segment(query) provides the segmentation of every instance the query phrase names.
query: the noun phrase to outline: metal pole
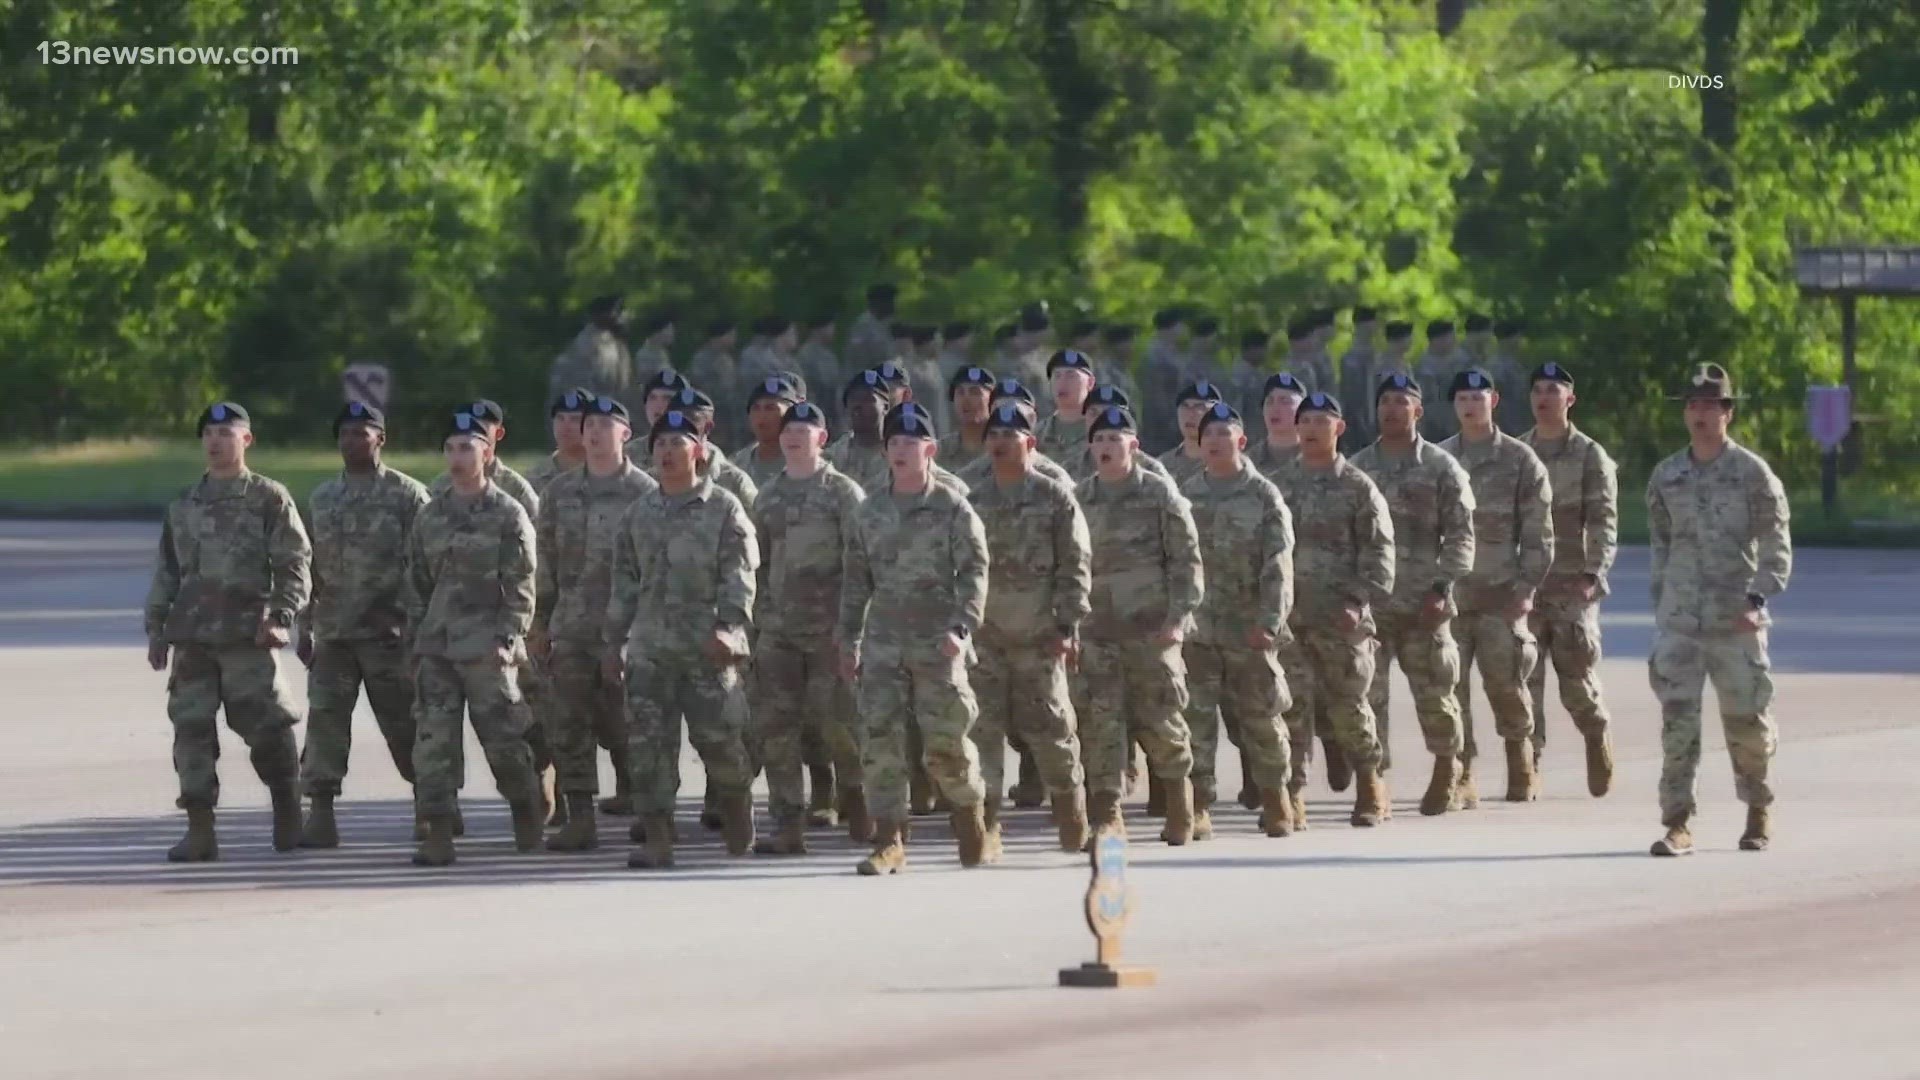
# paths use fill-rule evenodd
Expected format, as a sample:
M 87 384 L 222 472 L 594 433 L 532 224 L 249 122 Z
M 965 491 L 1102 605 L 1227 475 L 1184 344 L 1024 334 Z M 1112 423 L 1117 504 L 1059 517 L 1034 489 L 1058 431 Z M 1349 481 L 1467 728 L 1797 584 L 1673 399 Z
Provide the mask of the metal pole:
M 1824 514 L 1829 521 L 1833 520 L 1837 514 L 1838 476 L 1838 449 L 1823 451 L 1821 458 L 1821 495 Z
M 1843 383 L 1850 391 L 1855 389 L 1857 332 L 1856 297 L 1850 294 L 1842 297 Z M 1857 422 L 1845 438 L 1841 450 L 1844 456 L 1841 462 L 1842 470 L 1849 475 L 1858 469 L 1860 453 Z M 1854 399 L 1857 408 L 1858 400 L 1857 393 Z

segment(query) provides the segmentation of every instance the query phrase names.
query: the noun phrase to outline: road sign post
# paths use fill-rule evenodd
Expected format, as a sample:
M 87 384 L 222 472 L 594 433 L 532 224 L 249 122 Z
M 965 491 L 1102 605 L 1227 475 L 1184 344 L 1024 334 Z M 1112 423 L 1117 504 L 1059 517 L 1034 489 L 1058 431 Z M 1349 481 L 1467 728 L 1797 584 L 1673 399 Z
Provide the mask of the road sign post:
M 1841 450 L 1851 429 L 1851 387 L 1843 386 L 1809 386 L 1807 397 L 1807 420 L 1809 433 L 1822 450 L 1821 488 L 1824 514 L 1831 519 L 1837 514 L 1838 483 Z
M 1133 911 L 1130 888 L 1126 878 L 1128 843 L 1123 829 L 1108 828 L 1097 832 L 1090 847 L 1091 877 L 1084 904 L 1087 924 L 1096 941 L 1096 957 L 1093 962 L 1059 970 L 1059 985 L 1066 987 L 1097 988 L 1127 988 L 1153 986 L 1156 980 L 1156 973 L 1150 968 L 1120 964 L 1121 939 Z

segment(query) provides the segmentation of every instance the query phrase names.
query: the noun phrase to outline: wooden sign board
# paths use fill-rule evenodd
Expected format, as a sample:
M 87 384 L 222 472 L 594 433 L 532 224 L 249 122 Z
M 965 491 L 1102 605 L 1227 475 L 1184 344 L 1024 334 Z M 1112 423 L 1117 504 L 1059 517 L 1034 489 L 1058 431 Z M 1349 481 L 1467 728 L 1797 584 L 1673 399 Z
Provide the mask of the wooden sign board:
M 1119 964 L 1122 938 L 1132 912 L 1131 894 L 1126 875 L 1128 844 L 1124 829 L 1108 828 L 1097 833 L 1090 845 L 1091 880 L 1083 902 L 1087 924 L 1096 941 L 1096 958 L 1093 962 L 1059 971 L 1059 985 L 1066 987 L 1123 988 L 1153 986 L 1157 980 L 1153 969 Z

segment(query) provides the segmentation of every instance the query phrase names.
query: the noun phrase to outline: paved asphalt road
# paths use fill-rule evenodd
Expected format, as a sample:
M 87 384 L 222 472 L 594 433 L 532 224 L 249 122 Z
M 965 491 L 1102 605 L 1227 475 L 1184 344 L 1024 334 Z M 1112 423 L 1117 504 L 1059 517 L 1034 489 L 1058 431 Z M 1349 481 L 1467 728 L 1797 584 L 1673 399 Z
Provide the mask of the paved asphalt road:
M 1620 778 L 1607 800 L 1585 796 L 1575 735 L 1553 708 L 1544 801 L 1424 820 L 1412 811 L 1426 772 L 1403 690 L 1396 698 L 1397 818 L 1370 833 L 1345 826 L 1346 799 L 1316 788 L 1310 832 L 1268 841 L 1236 806 L 1221 814 L 1221 838 L 1179 850 L 1136 843 L 1130 959 L 1158 969 L 1159 988 L 1121 993 L 1055 989 L 1055 970 L 1088 958 L 1082 860 L 1050 851 L 1038 812 L 1017 814 L 1005 864 L 962 873 L 940 828 L 898 879 L 857 879 L 849 842 L 818 834 L 805 861 L 726 860 L 704 836 L 674 875 L 627 873 L 623 835 L 588 857 L 513 856 L 503 810 L 477 767 L 460 866 L 433 874 L 409 867 L 406 798 L 363 715 L 340 851 L 277 856 L 266 846 L 263 793 L 229 735 L 221 864 L 172 868 L 160 856 L 177 835 L 160 676 L 144 667 L 139 629 L 153 525 L 0 523 L 0 1077 L 193 1078 L 490 1077 L 1175 1077 L 1188 1075 L 1513 1078 L 1920 1077 L 1920 727 L 1920 553 L 1803 551 L 1774 636 L 1782 736 L 1775 850 L 1758 856 L 1734 850 L 1741 823 L 1717 729 L 1710 726 L 1696 858 L 1653 861 L 1659 723 L 1643 667 L 1650 634 L 1644 551 L 1625 552 L 1608 608 L 1605 681 L 1618 723 Z

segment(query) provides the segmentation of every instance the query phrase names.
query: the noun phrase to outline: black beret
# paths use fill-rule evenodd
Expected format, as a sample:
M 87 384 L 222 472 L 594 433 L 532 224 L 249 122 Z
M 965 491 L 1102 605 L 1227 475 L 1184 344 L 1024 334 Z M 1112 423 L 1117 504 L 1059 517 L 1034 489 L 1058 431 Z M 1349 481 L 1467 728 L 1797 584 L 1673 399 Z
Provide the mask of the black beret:
M 1110 385 L 1098 385 L 1090 393 L 1083 403 L 1082 414 L 1094 408 L 1105 407 L 1117 407 L 1131 410 L 1131 403 L 1127 394 L 1118 387 Z
M 1184 321 L 1184 314 L 1179 308 L 1168 308 L 1155 313 L 1152 321 L 1155 329 L 1160 330 L 1169 329 L 1181 325 Z
M 1216 334 L 1221 326 L 1218 317 L 1206 316 L 1193 321 L 1192 328 L 1195 334 L 1199 336 L 1206 336 Z
M 808 318 L 804 325 L 809 331 L 831 328 L 835 326 L 838 320 L 833 313 L 821 313 Z
M 1011 324 L 1003 324 L 995 329 L 992 336 L 994 342 L 998 343 L 1009 340 L 1015 336 L 1018 331 L 1017 327 Z
M 809 424 L 823 428 L 827 427 L 827 420 L 823 412 L 810 402 L 802 401 L 789 405 L 782 417 L 782 427 L 792 424 Z
M 586 412 L 595 400 L 597 396 L 585 388 L 575 387 L 560 394 L 551 403 L 549 409 L 549 418 L 563 414 L 578 414 Z
M 1134 339 L 1137 333 L 1136 327 L 1129 324 L 1112 324 L 1105 327 L 1103 333 L 1104 339 L 1111 344 L 1118 344 L 1128 342 Z
M 1039 332 L 1049 329 L 1052 324 L 1044 303 L 1029 305 L 1021 314 L 1020 325 L 1021 329 L 1030 332 Z
M 912 325 L 903 321 L 896 320 L 888 324 L 888 331 L 891 338 L 898 339 L 907 339 L 911 338 L 913 331 Z
M 1263 389 L 1263 401 L 1265 396 L 1276 390 L 1283 390 L 1305 396 L 1308 392 L 1305 386 L 1290 372 L 1278 372 L 1268 377 L 1265 381 Z
M 1455 325 L 1451 320 L 1433 320 L 1426 325 L 1426 334 L 1429 338 L 1454 333 Z
M 1476 390 L 1495 390 L 1494 382 L 1489 374 L 1478 368 L 1470 368 L 1454 374 L 1447 393 L 1450 400 L 1461 391 Z
M 1389 321 L 1384 328 L 1384 336 L 1388 341 L 1402 340 L 1411 338 L 1413 331 L 1412 323 L 1407 321 Z
M 619 294 L 604 294 L 590 300 L 587 309 L 588 316 L 594 318 L 604 318 L 621 314 L 624 310 L 624 297 Z
M 791 320 L 779 315 L 766 315 L 757 319 L 753 325 L 753 329 L 756 334 L 768 336 L 776 336 L 788 330 L 792 325 Z
M 996 384 L 993 394 L 993 401 L 997 403 L 1001 398 L 1012 397 L 1031 405 L 1036 405 L 1036 400 L 1032 392 L 1017 380 L 1010 378 L 1003 378 Z
M 1464 322 L 1464 328 L 1467 333 L 1490 332 L 1494 324 L 1492 318 L 1486 314 L 1474 313 L 1468 315 Z
M 710 321 L 706 327 L 709 337 L 719 337 L 731 332 L 736 328 L 734 320 L 727 318 L 719 318 Z
M 905 402 L 889 411 L 883 423 L 883 439 L 890 439 L 895 436 L 905 436 L 934 441 L 937 436 L 930 417 L 924 409 L 912 402 Z
M 1313 310 L 1309 317 L 1312 325 L 1316 329 L 1325 328 L 1334 326 L 1337 318 L 1337 309 L 1327 308 Z
M 990 393 L 997 380 L 995 374 L 989 369 L 975 365 L 969 365 L 956 369 L 949 381 L 948 388 L 949 397 L 962 386 L 979 386 L 988 388 Z
M 889 387 L 887 381 L 881 374 L 878 368 L 868 368 L 856 374 L 842 390 L 842 403 L 859 394 L 869 394 L 885 399 L 889 394 Z
M 1130 410 L 1114 406 L 1110 406 L 1095 413 L 1089 427 L 1089 437 L 1104 431 L 1112 430 L 1134 432 L 1136 428 L 1134 418 Z
M 450 427 L 444 439 L 459 436 L 473 436 L 491 444 L 493 440 L 491 429 L 482 419 L 467 411 L 460 411 L 453 414 Z
M 1100 332 L 1101 327 L 1097 321 L 1083 320 L 1073 325 L 1071 335 L 1075 340 L 1096 335 Z
M 631 428 L 632 422 L 629 411 L 623 403 L 609 396 L 598 396 L 592 398 L 585 411 L 586 416 L 604 416 L 616 419 Z
M 386 427 L 386 419 L 382 410 L 377 407 L 358 401 L 345 403 L 334 421 L 333 429 L 336 436 L 343 425 L 350 423 L 360 423 L 372 428 L 384 431 Z
M 1200 379 L 1186 385 L 1179 392 L 1176 398 L 1176 405 L 1182 405 L 1191 401 L 1220 401 L 1223 396 L 1217 384 L 1205 379 Z
M 648 395 L 657 390 L 665 390 L 677 393 L 681 390 L 690 387 L 690 383 L 684 375 L 670 367 L 660 369 L 651 376 L 643 387 L 643 396 Z
M 895 299 L 898 293 L 898 289 L 896 285 L 889 283 L 877 283 L 869 286 L 865 293 L 868 301 L 890 302 Z
M 910 334 L 911 339 L 915 344 L 923 345 L 934 341 L 938 334 L 938 327 L 931 325 L 916 325 L 911 327 Z
M 1378 309 L 1371 306 L 1356 306 L 1352 312 L 1352 318 L 1355 323 L 1376 321 L 1378 317 Z
M 909 379 L 905 369 L 897 363 L 891 360 L 887 360 L 872 368 L 890 388 L 896 388 L 908 385 Z
M 1091 360 L 1085 353 L 1071 349 L 1065 349 L 1054 352 L 1046 364 L 1046 372 L 1050 377 L 1059 367 L 1085 371 L 1092 373 L 1093 367 Z
M 690 413 L 676 407 L 665 412 L 649 431 L 648 444 L 650 449 L 661 436 L 672 434 L 686 435 L 698 442 L 701 437 L 701 428 L 696 418 Z
M 495 424 L 504 425 L 506 420 L 504 409 L 498 403 L 488 399 L 478 399 L 467 406 L 462 410 L 478 418 Z
M 1548 362 L 1535 368 L 1531 374 L 1529 385 L 1543 380 L 1563 383 L 1569 386 L 1573 386 L 1575 382 L 1573 374 L 1561 365 L 1555 362 Z
M 1296 410 L 1296 421 L 1311 412 L 1325 412 L 1340 418 L 1343 414 L 1338 399 L 1332 395 L 1317 391 L 1304 398 Z
M 640 324 L 640 329 L 643 335 L 651 335 L 674 325 L 676 320 L 671 312 L 656 312 L 648 315 Z
M 1395 372 L 1384 377 L 1376 388 L 1376 403 L 1380 395 L 1390 392 L 1401 392 L 1410 394 L 1418 400 L 1424 396 L 1419 381 L 1407 373 Z
M 767 377 L 757 382 L 747 398 L 749 407 L 760 400 L 768 398 L 793 402 L 801 400 L 803 395 L 793 380 L 784 374 L 775 374 Z
M 1525 333 L 1527 329 L 1525 319 L 1514 318 L 1497 321 L 1494 326 L 1495 336 L 1502 339 Z
M 943 339 L 952 340 L 968 336 L 974 332 L 974 328 L 971 323 L 963 321 L 954 321 L 946 324 L 940 328 L 940 333 Z
M 1270 334 L 1264 330 L 1254 329 L 1243 332 L 1240 341 L 1240 346 L 1243 350 L 1250 349 L 1264 349 L 1270 344 Z
M 1215 401 L 1201 420 L 1199 426 L 1200 433 L 1204 434 L 1210 424 L 1223 423 L 1241 423 L 1244 429 L 1243 418 L 1239 412 L 1223 401 Z
M 1034 422 L 1029 410 L 1011 402 L 1004 402 L 989 412 L 985 425 L 987 431 L 998 429 L 1022 431 L 1031 433 L 1034 429 Z
M 1290 341 L 1299 341 L 1311 336 L 1315 328 L 1315 324 L 1311 316 L 1301 316 L 1295 318 L 1288 323 L 1286 330 L 1287 336 Z
M 685 386 L 677 393 L 670 404 L 670 408 L 691 412 L 705 411 L 712 412 L 716 407 L 710 396 L 690 386 Z

